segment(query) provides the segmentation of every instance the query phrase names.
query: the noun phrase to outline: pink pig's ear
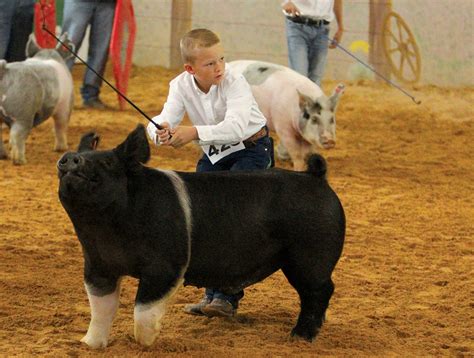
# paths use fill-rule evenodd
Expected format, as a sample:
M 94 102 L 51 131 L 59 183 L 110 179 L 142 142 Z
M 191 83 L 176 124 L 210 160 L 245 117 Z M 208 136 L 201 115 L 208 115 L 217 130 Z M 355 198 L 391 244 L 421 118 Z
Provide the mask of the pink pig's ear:
M 41 49 L 36 42 L 35 37 L 33 33 L 31 33 L 28 40 L 26 47 L 25 53 L 27 58 L 33 57 L 36 53 L 40 51 Z
M 314 102 L 311 98 L 303 94 L 297 89 L 296 91 L 298 95 L 299 99 L 299 106 L 302 111 L 306 108 L 311 106 Z
M 7 63 L 4 59 L 0 59 L 0 80 L 2 79 L 4 74 L 6 71 L 6 67 Z
M 341 83 L 337 85 L 329 99 L 332 113 L 333 111 L 334 113 L 336 109 L 341 96 L 344 93 L 345 85 Z
M 68 36 L 67 31 L 60 36 L 60 41 L 65 44 L 63 45 L 59 42 L 57 43 L 56 48 L 56 49 L 64 60 L 66 60 L 73 56 L 72 52 L 76 51 L 75 50 L 75 46 L 68 38 Z

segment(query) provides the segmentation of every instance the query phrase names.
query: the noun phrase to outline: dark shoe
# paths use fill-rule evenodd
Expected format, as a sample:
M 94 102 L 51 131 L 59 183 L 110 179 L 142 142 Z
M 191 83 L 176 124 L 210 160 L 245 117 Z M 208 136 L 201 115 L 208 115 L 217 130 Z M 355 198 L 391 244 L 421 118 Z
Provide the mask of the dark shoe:
M 195 304 L 189 304 L 184 307 L 184 312 L 188 314 L 197 315 L 205 315 L 205 313 L 203 313 L 202 309 L 211 303 L 211 299 L 209 299 L 206 295 L 199 303 Z
M 86 108 L 97 109 L 102 110 L 107 109 L 107 106 L 98 98 L 91 98 L 93 99 L 85 100 L 83 102 L 83 107 Z
M 225 300 L 217 298 L 214 298 L 211 303 L 202 307 L 201 312 L 210 317 L 218 316 L 223 317 L 230 317 L 235 314 L 236 310 L 231 303 Z

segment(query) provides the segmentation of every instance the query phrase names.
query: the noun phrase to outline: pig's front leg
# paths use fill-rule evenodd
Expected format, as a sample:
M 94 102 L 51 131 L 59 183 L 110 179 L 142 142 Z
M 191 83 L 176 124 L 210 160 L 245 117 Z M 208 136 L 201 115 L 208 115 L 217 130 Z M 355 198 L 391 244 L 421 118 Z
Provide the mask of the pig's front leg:
M 307 167 L 306 162 L 307 157 L 311 152 L 311 145 L 305 141 L 300 137 L 287 136 L 280 139 L 286 149 L 293 163 L 293 169 L 296 171 L 305 171 Z
M 17 120 L 12 126 L 10 132 L 10 139 L 9 141 L 11 149 L 11 159 L 15 165 L 21 165 L 26 164 L 25 149 L 25 143 L 29 133 L 31 129 L 31 125 L 23 125 L 18 123 L 26 121 Z M 32 120 L 30 120 L 29 123 L 32 124 Z
M 6 152 L 3 144 L 2 131 L 2 127 L 3 125 L 1 121 L 0 124 L 0 159 L 7 159 L 8 157 L 7 152 Z
M 107 346 L 109 334 L 115 314 L 116 314 L 119 305 L 120 285 L 120 281 L 118 280 L 112 284 L 116 287 L 113 292 L 106 294 L 100 294 L 105 290 L 102 288 L 98 288 L 92 284 L 86 282 L 85 285 L 91 309 L 91 321 L 86 335 L 80 340 L 92 348 L 103 348 Z
M 161 320 L 165 313 L 167 305 L 176 292 L 179 286 L 183 284 L 183 279 L 177 276 L 173 279 L 162 277 L 153 279 L 141 277 L 139 284 L 134 311 L 134 335 L 137 342 L 145 346 L 149 346 L 154 343 L 159 333 L 161 325 Z M 170 285 L 169 283 L 175 281 Z

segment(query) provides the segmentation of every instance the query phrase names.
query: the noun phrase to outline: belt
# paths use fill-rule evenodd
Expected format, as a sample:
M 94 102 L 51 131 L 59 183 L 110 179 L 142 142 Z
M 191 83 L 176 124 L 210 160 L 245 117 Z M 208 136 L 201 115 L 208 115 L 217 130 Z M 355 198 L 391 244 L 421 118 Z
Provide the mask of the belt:
M 268 134 L 268 130 L 266 126 L 264 126 L 258 131 L 250 137 L 244 140 L 243 142 L 246 148 L 252 147 L 256 145 L 255 141 L 256 142 L 259 139 L 264 137 Z
M 327 25 L 331 23 L 330 22 L 322 19 L 318 20 L 303 16 L 287 16 L 287 20 L 288 19 L 293 22 L 308 25 L 319 27 L 323 25 Z

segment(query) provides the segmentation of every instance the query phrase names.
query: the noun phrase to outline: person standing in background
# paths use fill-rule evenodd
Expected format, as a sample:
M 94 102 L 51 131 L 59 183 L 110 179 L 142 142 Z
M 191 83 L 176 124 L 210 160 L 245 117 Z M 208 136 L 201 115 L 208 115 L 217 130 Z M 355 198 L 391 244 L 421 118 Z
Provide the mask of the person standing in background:
M 34 12 L 34 8 L 35 0 L 0 0 L 0 59 L 4 59 L 8 62 L 22 61 L 26 59 L 26 46 L 29 36 L 33 30 Z
M 101 76 L 104 74 L 108 57 L 110 41 L 114 18 L 116 0 L 65 0 L 64 5 L 64 11 L 62 29 L 63 33 L 67 31 L 68 37 L 75 46 L 76 51 L 78 51 L 85 36 L 87 26 L 90 25 L 89 46 L 87 59 L 87 63 Z M 83 101 L 83 106 L 87 108 L 101 109 L 105 109 L 106 107 L 99 97 L 102 79 L 93 72 L 88 67 L 85 72 L 82 86 L 80 90 Z M 66 63 L 71 71 L 74 62 L 74 57 Z
M 343 19 L 342 0 L 286 0 L 281 5 L 286 17 L 286 34 L 287 38 L 289 66 L 294 70 L 307 77 L 320 86 L 326 63 L 327 58 L 328 48 L 335 48 L 340 41 L 344 30 L 343 23 Z M 330 46 L 328 40 L 330 23 L 336 18 L 338 27 Z

